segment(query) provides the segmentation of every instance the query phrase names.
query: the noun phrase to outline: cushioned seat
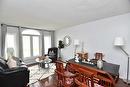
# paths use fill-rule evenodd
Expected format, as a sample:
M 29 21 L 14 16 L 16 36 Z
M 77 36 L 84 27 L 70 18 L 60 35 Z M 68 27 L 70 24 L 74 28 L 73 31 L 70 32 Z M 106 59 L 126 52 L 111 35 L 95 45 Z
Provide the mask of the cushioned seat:
M 27 67 L 19 67 L 9 68 L 7 64 L 7 61 L 5 59 L 1 58 L 0 59 L 0 87 L 25 87 L 29 82 L 29 69 L 28 71 Z

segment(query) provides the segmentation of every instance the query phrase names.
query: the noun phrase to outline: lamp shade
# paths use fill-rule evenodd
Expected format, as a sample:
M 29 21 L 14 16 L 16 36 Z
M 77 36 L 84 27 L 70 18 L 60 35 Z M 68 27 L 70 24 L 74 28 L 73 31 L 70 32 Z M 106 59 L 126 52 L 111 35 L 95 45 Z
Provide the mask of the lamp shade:
M 121 46 L 125 45 L 124 42 L 124 41 L 123 37 L 116 37 L 114 41 L 114 45 L 117 46 Z
M 79 43 L 80 45 L 79 40 L 74 40 L 74 45 L 79 45 Z

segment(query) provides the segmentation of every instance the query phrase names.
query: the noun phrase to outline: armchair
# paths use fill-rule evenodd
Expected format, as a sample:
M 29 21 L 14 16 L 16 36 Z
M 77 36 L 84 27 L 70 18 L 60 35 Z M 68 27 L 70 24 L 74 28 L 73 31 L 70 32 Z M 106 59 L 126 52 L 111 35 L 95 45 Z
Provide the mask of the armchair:
M 0 86 L 3 87 L 26 87 L 26 86 L 29 82 L 29 70 L 25 67 L 20 67 L 12 68 L 8 68 L 8 65 L 6 63 L 7 61 L 1 58 L 0 59 Z
M 51 47 L 53 48 L 49 48 L 48 51 L 48 55 L 51 60 L 52 58 L 52 62 L 53 62 L 57 61 L 58 55 L 58 48 L 56 47 Z

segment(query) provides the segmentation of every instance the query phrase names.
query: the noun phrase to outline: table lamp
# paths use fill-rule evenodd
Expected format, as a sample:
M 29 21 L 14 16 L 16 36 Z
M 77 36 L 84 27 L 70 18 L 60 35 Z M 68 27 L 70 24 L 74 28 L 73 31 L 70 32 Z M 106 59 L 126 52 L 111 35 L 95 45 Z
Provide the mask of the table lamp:
M 123 47 L 125 44 L 123 37 L 116 37 L 114 43 L 114 45 L 120 48 L 126 55 L 128 59 L 127 64 L 127 77 L 128 78 L 124 79 L 124 81 L 126 84 L 130 84 L 129 77 L 129 60 L 130 56 L 123 48 Z
M 74 44 L 75 48 L 74 53 L 74 59 L 76 55 L 77 47 L 78 47 L 80 43 L 79 44 L 79 40 L 74 40 Z
M 8 48 L 7 49 L 7 58 L 14 56 L 14 48 L 10 48 L 12 47 Z

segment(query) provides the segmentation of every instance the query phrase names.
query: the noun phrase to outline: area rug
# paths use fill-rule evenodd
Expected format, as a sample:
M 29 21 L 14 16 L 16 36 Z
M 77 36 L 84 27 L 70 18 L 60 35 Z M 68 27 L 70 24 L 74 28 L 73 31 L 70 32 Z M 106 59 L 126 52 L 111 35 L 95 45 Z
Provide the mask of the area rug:
M 54 63 L 52 63 L 48 66 L 50 66 L 48 69 L 42 68 L 37 65 L 29 67 L 30 73 L 29 84 L 32 84 L 38 81 L 39 80 L 43 79 L 53 74 L 54 74 L 55 68 L 56 68 Z

